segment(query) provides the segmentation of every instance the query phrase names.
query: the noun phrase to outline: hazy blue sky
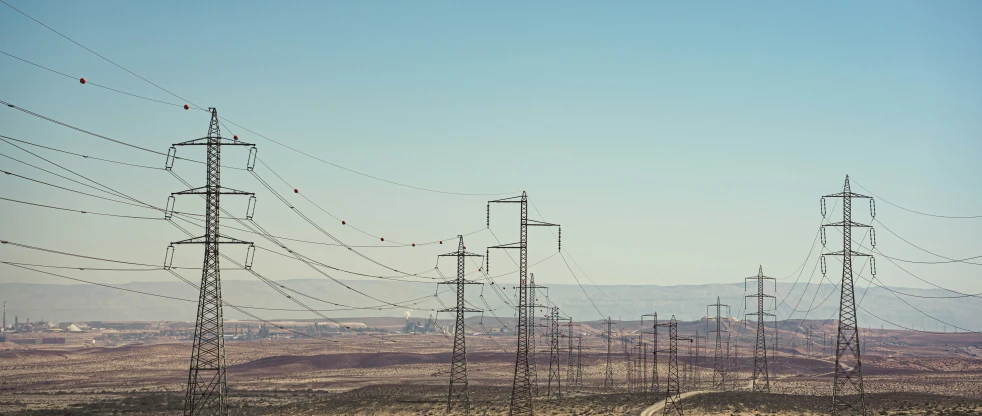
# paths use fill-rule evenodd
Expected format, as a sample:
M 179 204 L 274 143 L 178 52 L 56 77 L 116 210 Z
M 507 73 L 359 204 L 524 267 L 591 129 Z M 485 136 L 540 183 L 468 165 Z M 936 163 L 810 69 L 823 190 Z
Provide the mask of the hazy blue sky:
M 346 167 L 418 186 L 470 193 L 526 191 L 547 220 L 563 223 L 563 244 L 597 284 L 689 284 L 738 282 L 762 264 L 767 275 L 787 277 L 803 262 L 820 223 L 819 196 L 840 191 L 845 174 L 886 200 L 918 210 L 948 215 L 982 215 L 982 23 L 982 3 L 976 1 L 754 2 L 545 2 L 484 5 L 449 2 L 67 2 L 8 0 L 13 5 L 155 83 L 265 135 Z M 235 128 L 293 186 L 348 223 L 393 241 L 424 242 L 484 228 L 486 196 L 451 196 L 406 189 L 358 176 L 304 157 Z M 64 122 L 156 150 L 206 134 L 208 115 L 128 97 L 55 75 L 0 54 L 0 98 Z M 92 217 L 0 202 L 0 239 L 93 256 L 160 264 L 167 243 L 184 237 L 166 222 Z M 0 4 L 0 50 L 92 82 L 170 102 L 183 103 L 106 62 Z M 959 258 L 982 254 L 982 219 L 936 219 L 908 213 L 880 201 L 876 218 L 909 241 L 942 255 Z M 96 156 L 162 167 L 164 158 L 86 136 L 4 107 L 0 112 L 0 134 Z M 168 194 L 184 187 L 164 172 L 118 166 L 40 150 L 40 154 L 142 200 L 162 206 Z M 223 185 L 258 193 L 257 221 L 276 235 L 328 242 L 242 171 L 224 171 Z M 0 179 L 0 197 L 95 211 L 155 217 L 155 212 L 68 193 L 4 175 Z M 438 255 L 454 247 L 446 245 L 409 248 L 365 248 L 363 253 L 402 270 L 431 270 Z M 982 291 L 979 265 L 905 265 L 923 278 L 960 290 Z M 256 172 L 327 230 L 351 245 L 378 244 L 317 210 L 260 166 Z M 366 273 L 393 274 L 341 249 L 291 242 L 291 248 L 329 264 Z M 260 251 L 255 268 L 272 278 L 321 277 L 298 263 Z M 0 261 L 95 267 L 96 263 L 2 246 Z M 890 256 L 921 261 L 942 260 L 912 248 L 883 229 L 877 229 L 877 247 Z M 517 207 L 492 206 L 491 230 L 505 243 L 517 239 Z M 170 279 L 165 273 L 68 272 L 64 274 L 104 282 Z M 538 283 L 575 283 L 558 255 L 534 268 Z M 878 276 L 892 286 L 925 286 L 884 259 L 878 259 Z M 531 230 L 531 262 L 555 253 L 556 241 L 546 229 Z M 81 190 L 81 186 L 0 157 L 1 169 Z M 0 281 L 65 282 L 60 279 L 2 266 Z M 179 247 L 176 263 L 193 268 L 200 264 L 200 247 Z M 204 180 L 201 166 L 179 162 L 175 170 L 196 185 Z M 484 231 L 468 239 L 468 250 L 481 252 L 495 240 Z M 503 252 L 492 253 L 492 275 L 515 268 Z M 0 152 L 41 166 L 42 162 L 0 141 Z M 246 152 L 227 148 L 223 157 L 226 164 L 244 167 Z M 180 196 L 178 210 L 201 212 L 201 200 Z M 234 212 L 243 212 L 246 200 L 228 196 L 222 203 Z M 855 220 L 870 222 L 866 201 L 855 202 Z M 181 148 L 179 155 L 202 160 L 203 148 Z M 829 250 L 840 250 L 841 236 L 829 230 Z M 803 282 L 815 267 L 814 256 L 806 264 Z M 831 261 L 829 276 L 838 280 L 838 263 Z M 228 231 L 228 235 L 259 241 L 260 237 Z M 225 278 L 252 278 L 241 272 L 227 272 Z

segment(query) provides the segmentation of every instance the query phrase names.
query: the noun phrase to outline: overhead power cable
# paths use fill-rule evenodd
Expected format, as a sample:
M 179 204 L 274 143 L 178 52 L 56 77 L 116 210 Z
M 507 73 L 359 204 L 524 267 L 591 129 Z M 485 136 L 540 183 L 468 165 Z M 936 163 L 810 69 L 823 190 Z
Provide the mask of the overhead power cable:
M 941 215 L 922 212 L 914 210 L 895 204 L 880 197 L 858 183 L 853 179 L 850 181 L 861 188 L 867 193 L 877 198 L 877 200 L 882 201 L 890 205 L 905 211 L 921 215 L 938 218 L 953 219 L 975 219 L 982 218 L 982 215 L 964 216 Z
M 454 192 L 416 186 L 383 178 L 346 167 L 310 154 L 268 137 L 226 118 L 220 119 L 280 146 L 317 161 L 348 172 L 389 184 L 416 190 L 441 194 L 465 196 L 495 196 L 511 194 L 516 192 L 490 193 L 476 193 Z M 33 21 L 100 58 L 166 93 L 194 106 L 200 110 L 206 110 L 202 107 L 170 91 L 111 60 L 89 48 L 2 0 L 0 0 L 4 4 Z M 172 104 L 105 87 L 103 87 L 123 94 L 168 104 Z M 26 62 L 60 75 L 68 76 L 61 72 L 21 59 Z

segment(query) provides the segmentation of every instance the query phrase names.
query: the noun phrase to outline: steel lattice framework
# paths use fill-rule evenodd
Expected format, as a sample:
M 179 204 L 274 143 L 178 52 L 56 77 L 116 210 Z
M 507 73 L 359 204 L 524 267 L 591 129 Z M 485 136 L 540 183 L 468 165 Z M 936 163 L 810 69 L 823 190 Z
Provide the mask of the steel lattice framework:
M 681 396 L 680 374 L 678 364 L 678 341 L 686 341 L 693 342 L 688 338 L 680 338 L 677 331 L 678 325 L 674 314 L 669 322 L 659 325 L 669 327 L 669 348 L 661 352 L 669 352 L 668 377 L 666 393 L 666 403 L 663 409 L 663 415 L 673 414 L 684 415 Z
M 206 186 L 170 194 L 168 205 L 172 207 L 174 195 L 202 195 L 205 200 L 205 232 L 203 236 L 171 243 L 170 252 L 177 244 L 204 244 L 204 255 L 195 330 L 185 400 L 184 415 L 228 415 L 227 383 L 224 344 L 223 318 L 219 260 L 219 244 L 253 244 L 221 235 L 219 226 L 221 194 L 245 195 L 255 194 L 223 188 L 220 180 L 221 146 L 232 145 L 254 147 L 254 145 L 222 138 L 216 108 L 209 108 L 211 118 L 207 136 L 173 145 L 168 154 L 167 170 L 173 165 L 171 160 L 177 152 L 175 146 L 206 145 Z
M 653 363 L 651 373 L 651 383 L 648 391 L 653 394 L 658 392 L 660 389 L 658 366 L 658 326 L 659 328 L 657 313 L 643 314 L 641 320 L 641 327 L 644 328 L 644 317 L 651 316 L 653 320 L 652 329 L 650 333 L 652 336 L 652 346 Z
M 746 298 L 757 298 L 757 312 L 745 314 L 757 317 L 756 334 L 756 339 L 754 350 L 753 391 L 758 392 L 769 392 L 770 389 L 765 327 L 765 317 L 775 315 L 765 312 L 764 303 L 764 298 L 774 298 L 774 295 L 766 295 L 764 292 L 764 280 L 771 280 L 776 282 L 775 278 L 764 276 L 762 270 L 762 265 L 759 265 L 758 276 L 747 278 L 744 280 L 756 280 L 757 292 L 755 295 L 747 295 Z
M 611 358 L 612 340 L 612 325 L 616 324 L 608 317 L 603 324 L 607 327 L 604 333 L 606 338 L 607 349 L 604 376 L 604 388 L 612 388 L 614 384 L 613 379 L 613 370 Z
M 519 291 L 517 311 L 518 315 L 516 362 L 509 411 L 509 415 L 533 415 L 533 387 L 531 378 L 534 364 L 530 362 L 530 353 L 532 349 L 530 342 L 530 332 L 535 318 L 530 319 L 533 305 L 530 301 L 528 282 L 528 226 L 554 226 L 559 227 L 559 225 L 528 219 L 528 200 L 527 193 L 523 192 L 521 196 L 489 201 L 487 211 L 487 226 L 490 227 L 490 203 L 515 203 L 520 204 L 520 219 L 519 242 L 494 246 L 488 248 L 511 249 L 519 249 Z M 558 244 L 561 250 L 561 236 Z M 531 297 L 534 302 L 534 292 Z
M 714 389 L 726 390 L 726 380 L 728 377 L 728 369 L 723 348 L 724 346 L 722 335 L 726 333 L 728 337 L 729 330 L 723 328 L 722 321 L 721 310 L 724 306 L 727 310 L 726 316 L 730 317 L 730 309 L 729 305 L 721 304 L 718 296 L 717 303 L 706 306 L 709 308 L 715 307 L 715 329 L 709 329 L 707 320 L 707 334 L 714 331 L 715 335 L 714 370 L 712 383 Z
M 562 367 L 560 362 L 561 356 L 561 352 L 559 339 L 562 334 L 560 331 L 560 320 L 564 320 L 559 315 L 559 308 L 554 306 L 550 308 L 549 322 L 550 350 L 549 355 L 550 359 L 547 390 L 547 396 L 551 398 L 562 399 L 562 385 L 561 381 L 562 377 Z M 552 386 L 555 380 L 556 387 L 554 392 Z M 552 393 L 555 392 L 555 397 Z
M 842 198 L 843 221 L 824 225 L 842 227 L 843 241 L 843 248 L 840 252 L 828 253 L 824 255 L 842 256 L 842 277 L 840 285 L 840 303 L 836 347 L 835 369 L 832 414 L 866 414 L 865 396 L 863 383 L 859 333 L 854 292 L 852 261 L 853 256 L 868 256 L 870 255 L 852 250 L 851 228 L 871 226 L 852 221 L 851 214 L 852 198 L 870 198 L 871 215 L 874 215 L 872 197 L 851 192 L 848 174 L 845 179 L 842 192 L 823 196 L 822 203 L 822 216 L 826 216 L 824 198 Z M 826 269 L 823 256 L 822 270 L 824 275 Z M 822 236 L 823 246 L 825 241 L 823 228 Z
M 438 283 L 456 285 L 456 307 L 443 309 L 438 312 L 454 312 L 456 317 L 455 321 L 452 359 L 450 373 L 450 379 L 447 402 L 447 414 L 451 413 L 455 409 L 462 407 L 466 414 L 470 414 L 470 405 L 468 389 L 466 349 L 466 342 L 465 338 L 466 332 L 464 317 L 466 312 L 482 312 L 477 309 L 465 307 L 464 287 L 468 284 L 480 284 L 479 282 L 465 281 L 465 257 L 481 257 L 480 255 L 466 252 L 462 235 L 458 237 L 459 242 L 457 251 L 440 255 L 437 257 L 457 257 L 457 275 L 454 280 Z
M 570 318 L 565 324 L 568 330 L 565 336 L 567 339 L 567 356 L 566 360 L 567 368 L 566 389 L 568 395 L 572 390 L 575 383 L 575 376 L 573 352 L 574 351 L 573 338 L 573 326 L 579 325 Z

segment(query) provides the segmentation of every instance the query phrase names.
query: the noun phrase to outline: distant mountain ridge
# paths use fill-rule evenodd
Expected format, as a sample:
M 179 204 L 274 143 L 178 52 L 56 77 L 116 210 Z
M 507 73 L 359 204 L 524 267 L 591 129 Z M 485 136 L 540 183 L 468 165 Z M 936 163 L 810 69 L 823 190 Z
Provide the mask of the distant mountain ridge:
M 196 290 L 181 282 L 134 282 L 118 286 L 131 290 L 184 299 L 188 302 L 166 299 L 87 284 L 58 285 L 52 284 L 0 283 L 0 299 L 8 302 L 7 324 L 13 323 L 15 314 L 22 321 L 26 319 L 61 322 L 84 321 L 191 321 L 195 319 Z M 707 305 L 714 303 L 717 297 L 731 306 L 731 317 L 743 314 L 744 284 L 719 284 L 666 286 L 646 285 L 601 285 L 602 293 L 594 286 L 584 286 L 589 298 L 578 285 L 554 284 L 548 288 L 549 298 L 577 321 L 601 320 L 601 313 L 616 320 L 637 320 L 640 314 L 657 312 L 662 320 L 674 315 L 681 320 L 694 320 L 707 315 Z M 437 284 L 387 281 L 350 280 L 344 283 L 382 300 L 401 303 L 413 299 L 414 308 L 393 308 L 350 291 L 331 281 L 307 279 L 297 279 L 277 282 L 296 291 L 288 293 L 331 318 L 402 316 L 424 317 L 443 307 L 433 296 L 437 289 Z M 982 330 L 975 317 L 982 315 L 982 302 L 979 298 L 925 299 L 896 295 L 885 289 L 874 287 L 866 293 L 865 286 L 856 285 L 856 297 L 861 306 L 884 320 L 923 330 L 944 331 L 945 325 L 907 306 L 897 296 L 931 316 L 954 325 L 973 330 Z M 291 312 L 304 309 L 260 282 L 239 280 L 223 281 L 223 298 L 234 305 L 263 308 L 248 311 L 266 319 L 320 319 L 309 311 Z M 839 296 L 832 285 L 779 283 L 778 287 L 779 319 L 787 319 L 790 310 L 807 311 L 808 320 L 836 319 Z M 507 305 L 485 285 L 482 298 L 480 286 L 468 286 L 467 297 L 472 307 L 495 310 L 484 314 L 490 320 L 493 314 L 503 318 L 513 316 L 513 308 Z M 911 295 L 934 297 L 955 295 L 939 289 L 890 288 Z M 859 310 L 860 326 L 892 328 L 890 324 Z M 250 319 L 232 308 L 225 308 L 225 319 Z M 361 308 L 357 310 L 337 310 L 344 307 L 321 302 L 313 298 Z M 449 292 L 440 297 L 449 306 L 453 300 Z M 749 299 L 747 304 L 750 309 L 756 308 L 756 299 Z M 806 316 L 803 312 L 790 317 L 798 320 Z M 505 297 L 514 295 L 508 285 Z M 545 302 L 544 293 L 539 293 L 539 302 Z M 445 292 L 449 287 L 441 285 L 440 290 Z

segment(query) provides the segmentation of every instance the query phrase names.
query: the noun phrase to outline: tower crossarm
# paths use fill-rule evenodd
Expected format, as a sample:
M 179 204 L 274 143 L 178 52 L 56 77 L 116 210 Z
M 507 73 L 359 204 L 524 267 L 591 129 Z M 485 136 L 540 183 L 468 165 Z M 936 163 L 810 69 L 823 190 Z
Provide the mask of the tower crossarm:
M 850 192 L 841 192 L 822 196 L 825 198 L 838 197 L 861 198 L 872 198 L 872 197 L 853 192 L 849 191 Z
M 854 227 L 863 227 L 868 228 L 872 226 L 860 223 L 854 221 L 850 221 L 847 223 L 843 221 L 833 223 L 825 224 L 824 223 L 823 227 L 841 227 L 845 226 Z
M 868 257 L 871 255 L 869 254 L 860 252 L 852 250 L 849 250 L 849 255 L 851 256 L 855 256 Z M 845 252 L 844 250 L 828 253 L 823 253 L 823 256 L 843 256 Z

